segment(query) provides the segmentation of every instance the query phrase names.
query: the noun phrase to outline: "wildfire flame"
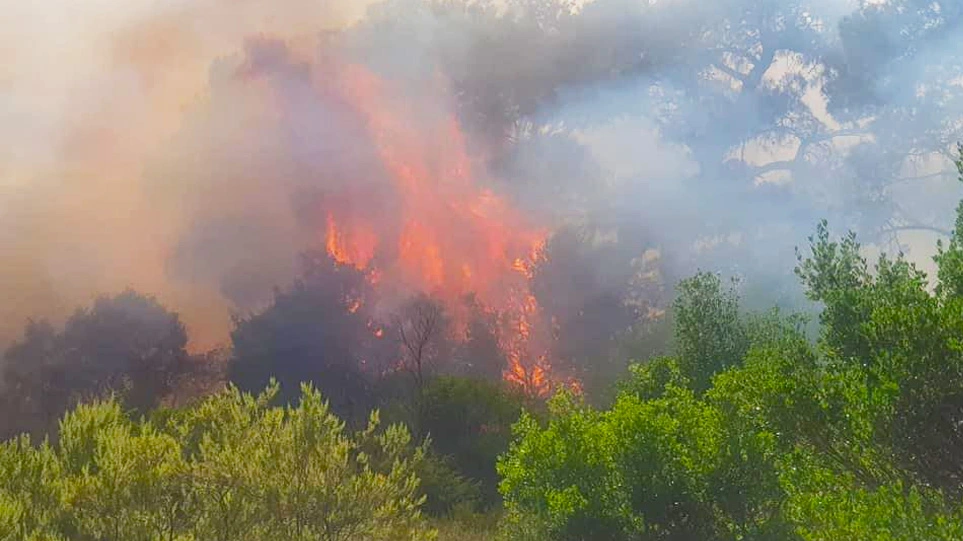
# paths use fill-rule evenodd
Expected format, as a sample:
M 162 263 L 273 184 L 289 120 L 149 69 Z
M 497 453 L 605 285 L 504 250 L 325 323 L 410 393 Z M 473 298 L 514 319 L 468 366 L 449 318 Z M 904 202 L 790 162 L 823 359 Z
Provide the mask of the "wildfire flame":
M 326 250 L 333 259 L 340 264 L 350 264 L 362 269 L 366 268 L 372 259 L 377 243 L 377 238 L 371 231 L 363 229 L 351 229 L 351 237 L 346 237 L 344 233 L 339 227 L 333 215 L 329 213 L 327 217 L 326 242 Z
M 378 159 L 390 179 L 398 222 L 385 228 L 383 216 L 373 216 L 361 207 L 327 209 L 324 241 L 327 252 L 335 261 L 367 272 L 371 284 L 379 288 L 428 293 L 443 300 L 450 307 L 455 307 L 470 293 L 481 305 L 499 315 L 498 340 L 509 362 L 504 378 L 534 394 L 546 394 L 552 386 L 552 370 L 547 354 L 548 345 L 536 297 L 531 293 L 530 282 L 537 262 L 543 255 L 547 232 L 479 181 L 461 128 L 454 116 L 435 118 L 430 115 L 413 116 L 417 107 L 391 99 L 396 95 L 387 83 L 359 65 L 340 65 L 320 83 L 329 88 L 333 79 L 339 96 L 362 120 L 375 145 Z

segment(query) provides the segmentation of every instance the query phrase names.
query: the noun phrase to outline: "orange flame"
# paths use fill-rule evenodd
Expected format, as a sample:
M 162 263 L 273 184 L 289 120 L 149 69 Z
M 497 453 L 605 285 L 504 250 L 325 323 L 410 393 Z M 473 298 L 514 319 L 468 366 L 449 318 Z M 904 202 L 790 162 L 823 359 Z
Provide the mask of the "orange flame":
M 345 232 L 340 229 L 332 214 L 328 213 L 327 219 L 326 242 L 326 249 L 329 255 L 339 264 L 350 265 L 362 270 L 366 269 L 373 258 L 377 245 L 377 237 L 368 229 L 362 227 L 351 230 L 351 235 L 347 236 Z
M 551 386 L 551 367 L 545 354 L 547 333 L 541 330 L 540 309 L 529 284 L 544 249 L 547 231 L 534 226 L 529 218 L 516 210 L 506 199 L 479 184 L 462 130 L 454 117 L 434 118 L 429 114 L 411 116 L 418 104 L 391 102 L 396 93 L 372 73 L 357 65 L 335 67 L 336 77 L 317 82 L 328 87 L 334 79 L 341 97 L 363 120 L 398 199 L 394 206 L 401 222 L 392 227 L 376 227 L 385 216 L 364 216 L 363 208 L 342 217 L 328 210 L 325 237 L 326 250 L 336 262 L 367 271 L 372 284 L 382 289 L 426 292 L 437 296 L 454 307 L 469 293 L 500 318 L 499 340 L 509 362 L 504 378 L 535 394 L 546 394 Z M 380 239 L 374 231 L 388 231 Z M 371 268 L 376 258 L 383 262 Z M 392 246 L 398 252 L 388 254 Z

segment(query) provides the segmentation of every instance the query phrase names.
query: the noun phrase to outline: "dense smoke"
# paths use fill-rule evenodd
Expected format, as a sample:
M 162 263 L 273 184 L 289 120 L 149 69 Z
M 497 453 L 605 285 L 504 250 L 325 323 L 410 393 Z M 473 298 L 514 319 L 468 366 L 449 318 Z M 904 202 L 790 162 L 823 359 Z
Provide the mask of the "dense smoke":
M 100 293 L 131 287 L 153 294 L 184 316 L 196 349 L 226 341 L 231 311 L 256 311 L 296 276 L 299 252 L 324 247 L 327 212 L 378 217 L 376 235 L 391 234 L 403 201 L 394 189 L 372 113 L 347 74 L 360 69 L 385 84 L 377 104 L 405 126 L 394 139 L 414 142 L 392 148 L 423 151 L 426 167 L 443 167 L 454 153 L 447 120 L 454 118 L 476 187 L 504 200 L 527 229 L 557 232 L 547 244 L 551 263 L 535 282 L 543 306 L 556 320 L 594 332 L 587 319 L 633 321 L 619 310 L 634 293 L 647 292 L 633 310 L 656 310 L 666 283 L 699 267 L 771 277 L 766 301 L 795 295 L 786 276 L 793 252 L 821 217 L 866 235 L 871 242 L 912 248 L 920 236 L 946 229 L 957 193 L 950 159 L 961 128 L 961 8 L 947 2 L 722 1 L 522 0 L 462 2 L 324 0 L 156 2 L 102 2 L 11 5 L 0 23 L 0 141 L 0 241 L 5 257 L 0 273 L 0 342 L 14 337 L 28 316 L 61 316 Z M 656 265 L 662 269 L 656 284 L 633 289 Z
M 229 301 L 216 282 L 225 279 L 224 291 L 247 286 L 231 284 L 231 278 L 211 274 L 242 267 L 256 281 L 289 279 L 292 256 L 298 238 L 290 237 L 291 199 L 280 172 L 236 178 L 216 169 L 246 156 L 266 168 L 274 161 L 270 155 L 254 155 L 226 138 L 257 140 L 267 134 L 244 133 L 245 124 L 264 114 L 269 103 L 243 102 L 255 96 L 222 93 L 224 75 L 218 73 L 218 59 L 242 55 L 244 40 L 264 34 L 315 43 L 320 31 L 345 27 L 363 14 L 364 2 L 234 2 L 207 0 L 199 2 L 103 2 L 50 4 L 6 3 L 0 31 L 0 110 L 3 114 L 0 191 L 0 238 L 5 256 L 0 281 L 4 301 L 0 313 L 0 336 L 8 339 L 21 328 L 25 317 L 61 316 L 103 292 L 116 292 L 127 286 L 155 294 L 185 315 L 195 340 L 206 344 L 226 338 Z M 186 276 L 178 269 L 194 248 L 208 250 L 219 221 L 234 239 L 214 238 L 218 246 Z M 243 224 L 227 217 L 243 213 L 252 219 Z M 160 179 L 163 170 L 185 176 Z M 204 155 L 204 148 L 214 149 L 219 155 Z M 193 138 L 200 148 L 188 148 Z

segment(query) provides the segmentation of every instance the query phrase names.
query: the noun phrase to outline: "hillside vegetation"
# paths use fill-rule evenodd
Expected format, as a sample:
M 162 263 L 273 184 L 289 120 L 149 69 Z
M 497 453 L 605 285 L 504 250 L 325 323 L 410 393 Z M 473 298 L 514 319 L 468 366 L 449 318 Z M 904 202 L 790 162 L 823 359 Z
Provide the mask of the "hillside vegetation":
M 376 408 L 364 422 L 339 420 L 320 391 L 306 384 L 285 399 L 274 382 L 256 396 L 233 386 L 180 407 L 158 399 L 157 389 L 168 389 L 180 379 L 162 379 L 143 367 L 161 368 L 182 364 L 183 329 L 159 307 L 122 297 L 164 323 L 166 349 L 148 348 L 153 355 L 85 373 L 84 331 L 105 325 L 119 300 L 78 314 L 63 333 L 35 324 L 7 354 L 7 400 L 39 418 L 38 433 L 58 407 L 70 408 L 44 437 L 16 436 L 0 446 L 0 540 L 388 540 L 399 539 L 624 540 L 710 540 L 963 539 L 963 431 L 963 203 L 952 238 L 939 248 L 932 280 L 900 255 L 867 262 L 854 235 L 836 239 L 822 222 L 794 272 L 820 310 L 815 320 L 778 311 L 752 314 L 742 311 L 736 288 L 714 274 L 701 273 L 680 283 L 672 310 L 671 354 L 633 363 L 607 406 L 564 391 L 543 403 L 484 379 L 433 375 L 414 389 L 390 381 L 364 392 L 377 397 L 392 425 L 383 427 Z M 33 373 L 22 370 L 45 351 L 59 351 L 80 361 L 42 364 Z M 68 381 L 84 390 L 44 403 L 55 382 Z M 69 368 L 94 379 L 68 379 L 50 366 Z M 67 397 L 102 396 L 67 407 Z M 90 349 L 126 358 L 99 343 Z M 144 346 L 131 337 L 125 351 Z

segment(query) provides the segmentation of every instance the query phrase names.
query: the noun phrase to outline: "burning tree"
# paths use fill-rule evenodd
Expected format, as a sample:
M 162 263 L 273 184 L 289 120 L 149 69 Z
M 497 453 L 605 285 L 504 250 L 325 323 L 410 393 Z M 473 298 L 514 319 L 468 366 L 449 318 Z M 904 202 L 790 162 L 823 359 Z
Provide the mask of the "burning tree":
M 468 341 L 474 307 L 490 313 L 496 321 L 497 342 L 507 361 L 504 379 L 523 386 L 534 394 L 547 394 L 553 383 L 551 366 L 547 356 L 550 332 L 530 287 L 533 270 L 542 253 L 548 232 L 515 207 L 506 196 L 496 193 L 474 162 L 458 121 L 452 116 L 440 116 L 435 102 L 445 94 L 397 102 L 393 86 L 364 68 L 331 62 L 324 80 L 314 82 L 326 95 L 335 95 L 341 104 L 358 115 L 373 142 L 387 182 L 387 193 L 374 194 L 357 184 L 326 192 L 321 204 L 324 218 L 324 248 L 332 260 L 362 272 L 374 292 L 375 312 L 395 312 L 400 305 L 401 366 L 413 373 L 418 384 L 423 385 L 429 344 L 443 334 L 459 345 Z M 359 200 L 389 196 L 395 205 L 380 205 L 385 213 L 374 213 Z M 412 292 L 415 300 L 405 305 Z

